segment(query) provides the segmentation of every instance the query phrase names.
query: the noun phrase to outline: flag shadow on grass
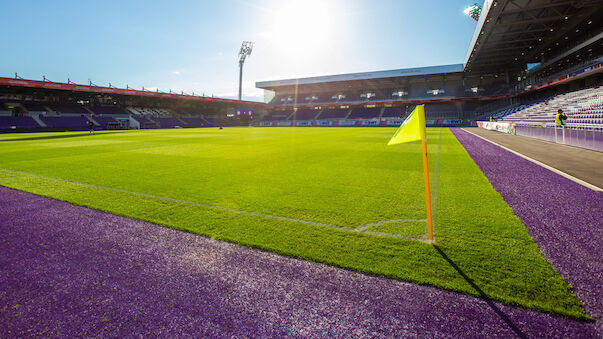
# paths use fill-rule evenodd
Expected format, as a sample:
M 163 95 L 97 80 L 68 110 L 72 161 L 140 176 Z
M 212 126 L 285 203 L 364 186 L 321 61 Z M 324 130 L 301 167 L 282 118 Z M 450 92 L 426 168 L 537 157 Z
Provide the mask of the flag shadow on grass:
M 468 277 L 437 245 L 432 245 L 444 259 L 454 268 L 471 287 L 475 289 L 484 300 L 487 304 L 520 338 L 528 338 L 513 322 L 489 297 L 484 291 L 475 284 L 473 280 Z

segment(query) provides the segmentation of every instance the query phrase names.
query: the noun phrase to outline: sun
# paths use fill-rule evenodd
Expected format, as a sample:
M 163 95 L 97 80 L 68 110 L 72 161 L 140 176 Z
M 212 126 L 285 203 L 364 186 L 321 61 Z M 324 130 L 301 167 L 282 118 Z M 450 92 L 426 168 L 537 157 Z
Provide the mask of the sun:
M 304 0 L 306 1 L 284 1 L 280 2 L 274 11 L 271 11 L 271 20 L 268 20 L 271 24 L 267 35 L 272 46 L 281 53 L 290 53 L 302 59 L 309 57 L 319 49 L 329 44 L 334 39 L 333 34 L 333 28 L 336 27 L 335 18 L 335 14 L 328 1 L 326 1 Z

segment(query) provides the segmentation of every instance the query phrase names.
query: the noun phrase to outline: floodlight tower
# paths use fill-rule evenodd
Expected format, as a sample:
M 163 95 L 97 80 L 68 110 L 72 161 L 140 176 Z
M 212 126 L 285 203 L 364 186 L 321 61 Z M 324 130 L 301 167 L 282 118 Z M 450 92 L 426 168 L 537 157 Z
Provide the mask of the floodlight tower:
M 242 98 L 242 82 L 243 66 L 246 59 L 251 53 L 254 45 L 254 42 L 247 41 L 243 41 L 239 54 L 239 63 L 240 71 L 239 82 L 239 86 L 238 99 L 241 100 Z
M 479 4 L 475 3 L 472 5 L 471 5 L 464 9 L 464 13 L 476 21 L 478 21 L 481 14 L 482 8 Z

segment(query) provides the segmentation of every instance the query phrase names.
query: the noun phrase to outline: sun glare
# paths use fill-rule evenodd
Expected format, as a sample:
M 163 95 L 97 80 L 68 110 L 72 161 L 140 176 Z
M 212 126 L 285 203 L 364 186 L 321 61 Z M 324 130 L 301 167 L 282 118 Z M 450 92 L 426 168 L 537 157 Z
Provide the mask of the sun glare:
M 287 53 L 293 58 L 309 61 L 308 58 L 317 53 L 317 49 L 326 47 L 333 38 L 333 31 L 335 15 L 332 8 L 324 1 L 307 1 L 283 1 L 271 14 L 272 16 L 271 25 L 265 35 L 266 38 L 279 54 Z

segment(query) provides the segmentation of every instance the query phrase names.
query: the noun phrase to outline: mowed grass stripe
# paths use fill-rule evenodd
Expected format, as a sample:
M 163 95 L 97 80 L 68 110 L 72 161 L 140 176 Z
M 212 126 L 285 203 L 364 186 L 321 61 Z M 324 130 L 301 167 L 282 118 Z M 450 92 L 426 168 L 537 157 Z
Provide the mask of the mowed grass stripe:
M 70 138 L 60 134 L 44 134 L 43 147 L 22 135 L 0 136 L 0 167 L 45 176 L 199 203 L 348 227 L 393 219 L 423 219 L 425 213 L 419 143 L 388 147 L 384 145 L 395 129 L 389 128 L 228 128 L 219 132 L 213 129 L 142 131 L 102 134 L 90 137 L 75 133 Z M 102 210 L 249 246 L 365 272 L 475 295 L 481 294 L 432 246 L 415 241 L 383 237 L 275 219 L 269 219 L 154 198 L 18 174 L 0 177 L 0 184 Z M 448 129 L 428 129 L 430 160 L 434 165 L 438 136 L 442 134 L 439 174 L 438 217 L 435 227 L 439 249 L 477 286 L 491 298 L 499 301 L 582 319 L 588 318 L 567 284 L 544 259 L 522 223 L 489 183 Z M 104 142 L 94 145 L 87 142 L 92 138 Z M 390 230 L 395 224 L 374 231 Z

